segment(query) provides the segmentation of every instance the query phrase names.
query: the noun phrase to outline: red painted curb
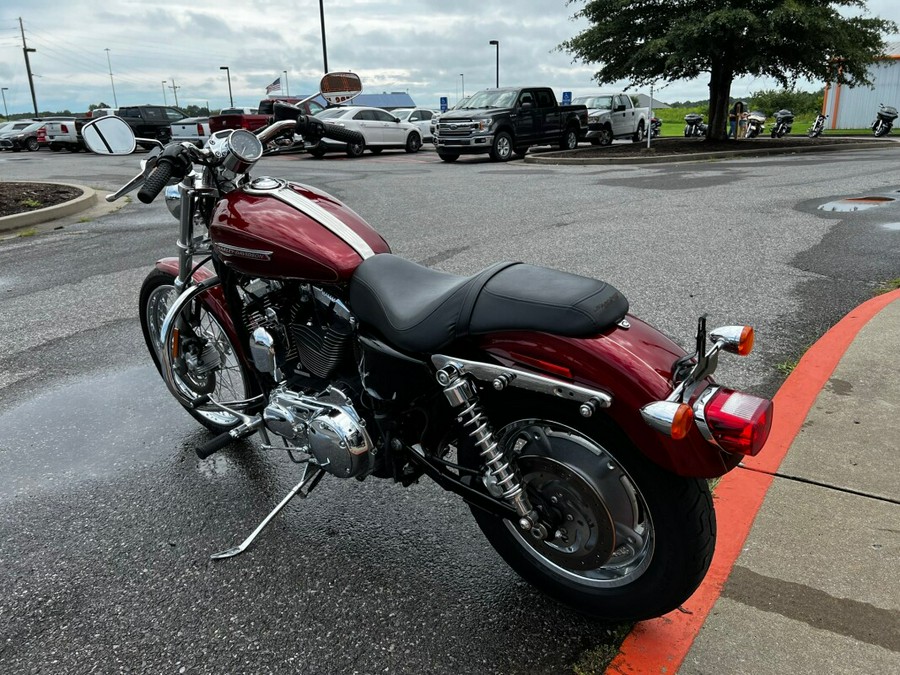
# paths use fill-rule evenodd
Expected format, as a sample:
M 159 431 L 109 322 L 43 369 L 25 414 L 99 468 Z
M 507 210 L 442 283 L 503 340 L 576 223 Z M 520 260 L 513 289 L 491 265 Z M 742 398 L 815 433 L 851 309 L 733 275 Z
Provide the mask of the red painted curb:
M 773 426 L 764 449 L 756 458 L 746 458 L 742 465 L 757 471 L 734 471 L 726 475 L 716 487 L 714 499 L 719 532 L 715 553 L 706 578 L 683 607 L 686 613 L 677 610 L 657 619 L 638 623 L 622 644 L 618 654 L 605 671 L 606 675 L 671 674 L 677 672 L 719 595 L 739 555 L 773 478 L 765 472 L 775 472 L 782 462 L 820 392 L 862 327 L 890 303 L 900 299 L 900 289 L 876 297 L 855 308 L 818 340 L 806 353 L 774 397 L 774 415 Z

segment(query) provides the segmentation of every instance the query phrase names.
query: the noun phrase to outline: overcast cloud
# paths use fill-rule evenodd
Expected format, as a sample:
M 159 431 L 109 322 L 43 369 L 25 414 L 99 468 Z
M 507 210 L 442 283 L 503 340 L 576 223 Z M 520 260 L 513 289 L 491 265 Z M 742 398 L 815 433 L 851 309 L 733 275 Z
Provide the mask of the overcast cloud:
M 170 103 L 208 105 L 215 109 L 229 104 L 225 67 L 229 66 L 235 106 L 252 106 L 265 96 L 265 87 L 285 71 L 291 95 L 314 93 L 324 68 L 318 0 L 152 0 L 0 0 L 0 81 L 10 113 L 32 111 L 18 18 L 23 20 L 30 56 L 39 109 L 81 112 L 102 101 L 113 105 L 113 84 L 118 104 Z M 495 49 L 488 40 L 499 39 L 500 85 L 528 84 L 553 86 L 557 93 L 572 91 L 575 96 L 597 90 L 592 78 L 596 69 L 556 50 L 557 45 L 586 28 L 585 22 L 571 20 L 582 3 L 566 4 L 565 0 L 324 0 L 328 64 L 330 70 L 351 70 L 361 75 L 366 93 L 405 91 L 420 105 L 437 108 L 440 96 L 447 96 L 451 104 L 463 93 L 495 85 Z M 673 83 L 656 92 L 663 101 L 707 99 L 706 78 Z M 869 13 L 900 23 L 900 3 L 895 0 L 869 0 Z M 770 81 L 748 78 L 736 81 L 731 94 L 741 96 L 776 85 Z M 620 89 L 630 83 L 618 82 L 603 89 Z M 824 83 L 809 83 L 807 89 L 821 87 Z

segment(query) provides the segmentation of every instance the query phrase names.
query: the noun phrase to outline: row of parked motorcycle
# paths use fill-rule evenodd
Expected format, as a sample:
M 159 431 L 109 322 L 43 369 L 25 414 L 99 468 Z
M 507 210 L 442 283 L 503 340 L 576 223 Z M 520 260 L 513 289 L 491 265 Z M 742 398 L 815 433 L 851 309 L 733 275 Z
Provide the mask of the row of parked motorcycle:
M 871 129 L 876 138 L 889 134 L 898 115 L 897 107 L 881 105 Z M 790 133 L 794 122 L 794 114 L 790 110 L 782 109 L 775 112 L 773 116 L 775 121 L 770 133 L 772 138 L 779 138 Z M 707 134 L 708 126 L 703 121 L 703 114 L 690 113 L 685 116 L 684 137 L 701 137 Z M 765 131 L 766 113 L 759 111 L 752 111 L 747 115 L 745 138 L 752 138 L 762 135 Z M 807 132 L 808 138 L 816 138 L 823 133 L 828 116 L 820 112 Z

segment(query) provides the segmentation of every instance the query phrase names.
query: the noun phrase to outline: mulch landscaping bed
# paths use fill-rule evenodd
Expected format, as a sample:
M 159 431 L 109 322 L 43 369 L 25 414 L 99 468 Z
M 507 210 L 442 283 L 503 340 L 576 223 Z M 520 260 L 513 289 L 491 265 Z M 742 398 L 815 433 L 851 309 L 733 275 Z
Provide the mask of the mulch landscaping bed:
M 59 204 L 77 198 L 83 193 L 80 189 L 62 185 L 35 183 L 26 183 L 4 182 L 0 181 L 0 217 L 31 211 Z

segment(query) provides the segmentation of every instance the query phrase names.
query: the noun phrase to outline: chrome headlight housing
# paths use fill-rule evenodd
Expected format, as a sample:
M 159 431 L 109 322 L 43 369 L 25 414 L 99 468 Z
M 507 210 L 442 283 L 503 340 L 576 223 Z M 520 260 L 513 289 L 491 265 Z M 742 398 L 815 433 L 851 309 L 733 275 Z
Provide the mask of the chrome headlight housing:
M 493 119 L 488 117 L 489 118 L 483 118 L 475 119 L 474 121 L 477 125 L 477 131 L 486 131 L 490 129 L 493 123 Z

